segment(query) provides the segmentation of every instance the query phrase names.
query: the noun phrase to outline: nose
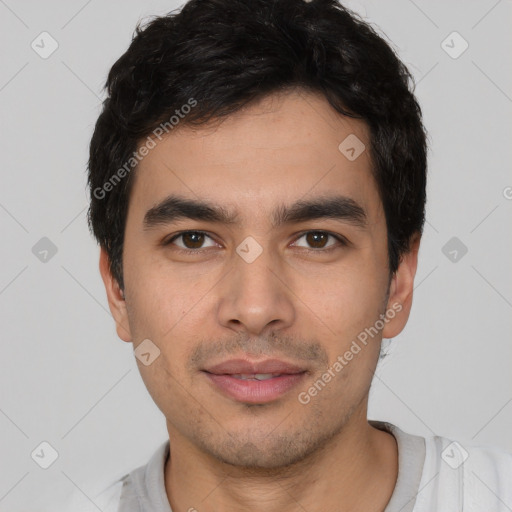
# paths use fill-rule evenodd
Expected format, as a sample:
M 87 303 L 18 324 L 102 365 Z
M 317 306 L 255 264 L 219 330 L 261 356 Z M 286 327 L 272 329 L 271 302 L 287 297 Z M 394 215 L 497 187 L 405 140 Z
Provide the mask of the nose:
M 236 331 L 246 331 L 254 335 L 261 335 L 266 329 L 283 329 L 293 324 L 295 313 L 293 302 L 293 286 L 283 267 L 271 253 L 268 248 L 263 248 L 262 252 L 254 261 L 246 260 L 237 253 L 233 255 L 232 269 L 221 282 L 219 290 L 220 296 L 218 311 L 218 319 L 221 325 Z

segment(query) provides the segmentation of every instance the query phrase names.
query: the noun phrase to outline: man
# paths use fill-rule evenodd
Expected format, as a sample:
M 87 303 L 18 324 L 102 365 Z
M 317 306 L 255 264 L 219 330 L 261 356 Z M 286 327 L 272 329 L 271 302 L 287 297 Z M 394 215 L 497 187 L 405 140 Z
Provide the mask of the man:
M 127 52 L 112 66 L 107 83 L 109 96 L 97 123 L 90 147 L 89 182 L 91 191 L 90 226 L 101 247 L 100 269 L 119 338 L 133 345 L 141 375 L 151 395 L 165 417 L 169 436 L 150 460 L 107 489 L 94 501 L 104 511 L 366 511 L 498 511 L 512 508 L 512 456 L 493 449 L 461 445 L 441 437 L 425 438 L 408 434 L 390 423 L 367 420 L 368 393 L 379 357 L 382 338 L 393 338 L 404 329 L 411 309 L 419 246 L 425 217 L 427 144 L 419 106 L 410 89 L 410 74 L 381 36 L 334 0 L 191 0 L 177 13 L 158 18 L 138 31 Z

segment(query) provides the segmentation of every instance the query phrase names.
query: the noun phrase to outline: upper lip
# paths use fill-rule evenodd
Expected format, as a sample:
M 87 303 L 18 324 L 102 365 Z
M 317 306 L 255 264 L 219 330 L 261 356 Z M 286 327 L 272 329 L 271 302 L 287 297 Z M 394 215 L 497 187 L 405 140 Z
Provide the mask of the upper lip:
M 204 369 L 206 372 L 219 375 L 224 374 L 272 374 L 293 374 L 305 372 L 305 369 L 291 363 L 275 359 L 268 359 L 261 361 L 252 361 L 245 359 L 230 359 Z

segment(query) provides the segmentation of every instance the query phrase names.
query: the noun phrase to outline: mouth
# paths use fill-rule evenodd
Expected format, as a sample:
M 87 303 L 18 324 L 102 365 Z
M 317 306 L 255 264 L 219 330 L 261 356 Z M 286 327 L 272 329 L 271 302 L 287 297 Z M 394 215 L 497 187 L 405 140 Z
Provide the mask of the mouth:
M 262 373 L 258 374 L 231 374 L 230 376 L 237 379 L 244 380 L 256 380 L 260 381 L 267 380 L 272 378 L 279 377 L 287 374 L 273 373 Z
M 215 390 L 223 395 L 240 402 L 254 404 L 262 404 L 274 401 L 282 397 L 303 381 L 308 371 L 296 365 L 282 361 L 273 359 L 255 362 L 244 359 L 235 359 L 226 361 L 203 370 L 204 373 Z

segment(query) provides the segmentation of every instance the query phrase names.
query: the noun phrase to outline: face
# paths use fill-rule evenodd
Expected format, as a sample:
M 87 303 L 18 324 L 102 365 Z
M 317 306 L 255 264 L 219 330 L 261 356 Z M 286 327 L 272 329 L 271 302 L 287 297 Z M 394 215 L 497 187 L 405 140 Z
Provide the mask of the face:
M 194 130 L 186 126 L 167 135 L 144 157 L 136 171 L 127 217 L 123 258 L 125 302 L 109 272 L 105 251 L 101 254 L 100 267 L 119 336 L 137 347 L 145 340 L 146 364 L 137 359 L 141 375 L 154 401 L 166 417 L 172 446 L 179 444 L 234 465 L 257 468 L 277 468 L 297 462 L 319 451 L 331 439 L 365 422 L 369 387 L 378 360 L 381 337 L 391 338 L 403 329 L 409 313 L 418 246 L 405 257 L 389 285 L 386 222 L 378 192 L 370 171 L 369 133 L 364 122 L 339 116 L 321 96 L 299 91 L 269 97 L 227 118 L 219 124 Z M 350 136 L 348 148 L 341 143 Z

